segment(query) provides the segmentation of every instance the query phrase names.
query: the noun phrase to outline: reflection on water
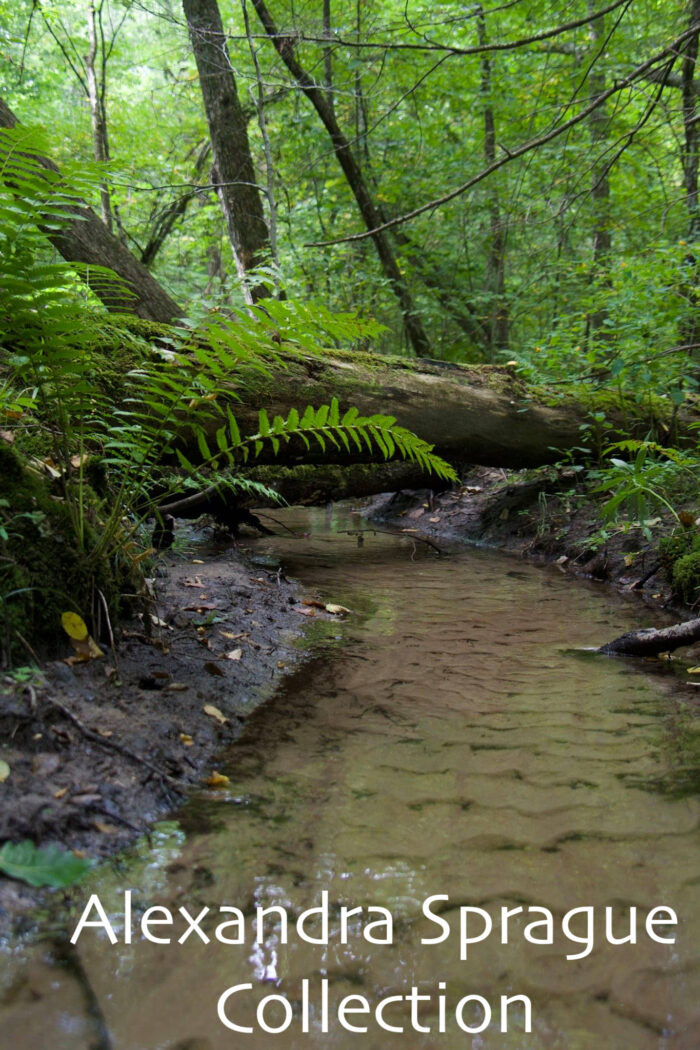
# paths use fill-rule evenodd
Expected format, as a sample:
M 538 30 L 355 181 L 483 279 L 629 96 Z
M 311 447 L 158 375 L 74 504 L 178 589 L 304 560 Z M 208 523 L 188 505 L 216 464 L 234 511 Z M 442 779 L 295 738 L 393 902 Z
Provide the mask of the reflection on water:
M 484 1050 L 689 1050 L 700 1047 L 698 927 L 698 799 L 689 795 L 673 698 L 627 664 L 572 652 L 570 648 L 597 645 L 631 626 L 631 614 L 613 598 L 546 571 L 471 550 L 444 561 L 387 536 L 368 536 L 362 546 L 344 532 L 353 523 L 333 517 L 328 532 L 309 538 L 260 542 L 260 553 L 278 551 L 307 588 L 354 610 L 346 625 L 318 624 L 318 655 L 253 716 L 227 762 L 228 789 L 193 800 L 176 831 L 166 828 L 126 867 L 101 873 L 94 884 L 111 915 L 121 914 L 125 889 L 133 888 L 135 912 L 155 903 L 200 914 L 209 944 L 194 932 L 183 944 L 117 943 L 87 929 L 72 952 L 54 941 L 4 955 L 0 1022 L 4 1045 L 23 1050 L 224 1050 L 231 1047 L 433 1048 Z M 292 929 L 286 946 L 274 926 L 256 943 L 251 924 L 258 906 L 282 905 L 293 922 L 304 910 L 318 905 L 328 890 L 331 932 L 326 945 L 306 943 Z M 331 1011 L 348 995 L 363 995 L 372 1007 L 389 996 L 401 997 L 383 1015 L 394 1033 L 357 1014 L 348 1019 L 368 1034 L 347 1032 L 335 1021 L 322 1032 L 323 988 Z M 596 909 L 595 947 L 585 958 L 565 960 L 582 949 L 560 933 L 563 914 L 584 905 Z M 460 959 L 457 925 L 463 907 L 479 908 L 494 920 L 494 932 Z M 256 1002 L 271 994 L 283 994 L 295 1013 L 287 1032 L 269 1035 L 256 1024 Z M 465 1034 L 453 1019 L 456 1002 L 477 994 L 494 1007 L 491 1025 L 478 1034 Z M 245 913 L 248 935 L 244 947 L 215 941 L 219 904 L 233 905 Z M 646 912 L 662 904 L 679 914 L 676 944 L 656 943 L 643 931 Z M 254 987 L 231 1002 L 236 1023 L 256 1028 L 250 1036 L 227 1031 L 217 1018 L 217 999 L 225 989 L 243 982 Z M 369 906 L 386 908 L 394 919 L 391 945 L 372 944 L 362 934 Z M 552 946 L 525 941 L 528 907 L 551 911 L 556 935 Z M 521 994 L 532 1000 L 532 1033 L 524 1035 L 522 1010 L 511 1013 L 508 1032 L 500 1032 L 499 997 Z M 620 938 L 634 906 L 639 919 L 637 944 L 607 945 L 601 921 L 607 906 Z M 442 944 L 420 944 L 441 931 L 421 910 L 423 900 L 438 893 L 450 935 Z M 501 944 L 502 908 L 525 909 L 510 919 L 508 944 Z M 346 919 L 346 938 L 341 937 L 341 907 L 366 909 Z M 468 1007 L 463 1020 L 475 1029 L 484 1013 Z M 285 1018 L 279 1004 L 264 1015 L 272 1027 Z M 440 995 L 449 1003 L 440 1035 Z M 673 791 L 676 761 L 684 790 Z M 187 927 L 180 919 L 170 931 L 175 938 Z M 429 998 L 407 1002 L 411 988 Z

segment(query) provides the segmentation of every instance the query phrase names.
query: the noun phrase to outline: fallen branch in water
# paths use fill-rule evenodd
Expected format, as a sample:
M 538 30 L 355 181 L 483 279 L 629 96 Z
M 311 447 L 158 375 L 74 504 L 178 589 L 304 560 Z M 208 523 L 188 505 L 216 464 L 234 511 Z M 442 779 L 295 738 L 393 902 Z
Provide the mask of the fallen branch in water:
M 670 652 L 680 647 L 690 645 L 700 640 L 700 618 L 661 629 L 650 628 L 627 633 L 599 648 L 598 652 L 609 655 L 652 656 L 665 652 Z

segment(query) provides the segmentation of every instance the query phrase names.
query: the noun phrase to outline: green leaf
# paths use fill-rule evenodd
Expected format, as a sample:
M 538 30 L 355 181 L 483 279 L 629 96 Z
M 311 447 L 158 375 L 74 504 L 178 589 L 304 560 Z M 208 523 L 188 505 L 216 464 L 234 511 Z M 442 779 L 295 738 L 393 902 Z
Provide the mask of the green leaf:
M 6 842 L 0 850 L 0 870 L 10 877 L 21 880 L 35 887 L 48 886 L 58 888 L 69 886 L 83 877 L 91 866 L 91 862 L 55 847 L 37 848 L 30 840 L 15 844 Z

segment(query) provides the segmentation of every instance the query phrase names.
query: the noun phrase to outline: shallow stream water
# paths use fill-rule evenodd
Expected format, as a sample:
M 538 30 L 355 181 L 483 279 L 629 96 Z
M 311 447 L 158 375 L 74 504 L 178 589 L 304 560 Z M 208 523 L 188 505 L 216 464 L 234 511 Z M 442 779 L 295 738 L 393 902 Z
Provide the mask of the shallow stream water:
M 639 608 L 547 568 L 534 567 L 485 551 L 463 550 L 444 560 L 406 539 L 368 534 L 358 546 L 355 518 L 317 513 L 285 520 L 313 536 L 259 541 L 256 553 L 278 555 L 307 590 L 353 610 L 345 622 L 312 622 L 313 658 L 253 715 L 220 769 L 231 779 L 223 790 L 203 792 L 127 860 L 105 868 L 75 895 L 72 917 L 61 916 L 58 899 L 38 945 L 8 945 L 0 954 L 0 1045 L 17 1050 L 206 1050 L 315 1047 L 430 1050 L 696 1050 L 700 1045 L 700 804 L 688 790 L 683 719 L 670 680 L 649 676 L 630 664 L 580 652 L 639 624 Z M 182 944 L 151 944 L 136 928 L 131 944 L 124 944 L 124 891 L 131 890 L 135 927 L 144 908 L 160 904 L 175 914 L 174 926 L 150 926 L 153 935 L 176 939 L 188 929 L 179 907 L 195 916 L 209 908 L 200 925 L 210 944 L 193 931 Z M 84 929 L 74 947 L 64 944 L 92 892 L 99 894 L 119 941 L 113 946 L 104 931 Z M 245 913 L 245 944 L 221 944 L 215 938 L 222 903 Z M 306 942 L 294 922 L 307 909 L 322 906 L 328 893 L 328 931 L 310 921 L 303 928 L 323 944 Z M 267 922 L 256 939 L 256 908 L 280 905 L 290 921 L 286 945 L 278 924 Z M 644 921 L 655 906 L 674 909 L 679 926 L 653 925 L 658 941 L 649 936 Z M 251 985 L 227 1000 L 226 1016 L 250 1034 L 228 1030 L 216 1014 L 221 993 L 238 984 Z M 605 932 L 606 907 L 614 936 L 622 940 L 636 908 L 637 943 L 609 944 Z M 589 938 L 586 912 L 572 918 L 568 937 L 561 925 L 568 910 L 591 907 L 595 921 Z M 348 1008 L 367 1002 L 370 1011 L 344 1015 L 351 1032 L 338 1021 L 338 1004 L 349 995 Z M 262 1029 L 256 1004 L 271 994 L 291 1004 L 270 1001 L 260 1015 L 269 1028 L 290 1024 L 276 1035 Z M 467 918 L 468 958 L 460 959 L 460 915 Z M 528 998 L 532 1030 L 522 998 L 502 1013 L 500 996 Z M 550 914 L 553 929 L 528 927 Z M 391 996 L 383 1011 L 384 1028 L 373 1011 Z M 342 907 L 364 909 L 344 921 Z M 502 908 L 515 911 L 503 929 Z

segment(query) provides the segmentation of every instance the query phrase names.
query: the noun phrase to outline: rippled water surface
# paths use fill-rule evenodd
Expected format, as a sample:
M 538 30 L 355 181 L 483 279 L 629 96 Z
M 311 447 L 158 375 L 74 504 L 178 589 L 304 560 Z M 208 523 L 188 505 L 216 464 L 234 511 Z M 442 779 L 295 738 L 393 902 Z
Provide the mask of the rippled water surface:
M 213 939 L 220 903 L 240 907 L 251 920 L 245 946 L 205 945 L 195 933 L 183 945 L 116 944 L 87 929 L 74 950 L 59 949 L 60 921 L 47 943 L 5 953 L 1 965 L 0 1045 L 25 1050 L 212 1050 L 304 1047 L 505 1050 L 696 1050 L 700 1045 L 699 873 L 698 799 L 687 792 L 686 729 L 671 687 L 623 663 L 576 652 L 632 627 L 640 609 L 556 573 L 478 551 L 464 551 L 444 560 L 390 537 L 368 535 L 362 546 L 348 533 L 354 519 L 316 516 L 313 538 L 261 541 L 258 551 L 279 553 L 308 590 L 353 609 L 345 626 L 317 624 L 317 656 L 252 717 L 224 767 L 230 786 L 191 801 L 179 828 L 165 828 L 122 869 L 104 871 L 93 884 L 111 915 L 120 916 L 124 890 L 133 888 L 136 915 L 149 904 L 213 910 L 201 923 Z M 560 934 L 563 913 L 582 906 L 612 910 L 615 935 L 622 937 L 631 907 L 638 909 L 638 943 L 611 947 L 597 921 L 595 947 L 585 959 L 565 959 L 583 949 Z M 328 890 L 330 929 L 328 946 L 305 943 L 291 927 L 287 946 L 271 925 L 256 942 L 252 922 L 256 906 L 282 905 L 293 919 L 319 902 Z M 368 1026 L 367 1034 L 350 1033 L 334 1021 L 322 1032 L 321 982 L 326 980 L 330 1015 L 344 996 L 363 995 L 370 1005 L 417 990 L 431 999 L 393 1002 L 383 1016 L 399 1033 L 353 1014 L 351 1024 Z M 392 945 L 373 945 L 362 936 L 362 917 L 349 917 L 347 943 L 340 943 L 340 906 L 385 907 L 394 918 Z M 459 959 L 459 908 L 480 907 L 494 918 L 494 933 Z M 256 1023 L 255 1004 L 267 994 L 284 995 L 295 1013 L 287 1032 L 268 1035 Z M 491 1024 L 477 1035 L 461 1031 L 454 1019 L 454 1004 L 470 995 L 480 995 L 493 1009 Z M 655 943 L 643 931 L 646 912 L 662 904 L 679 913 L 675 944 Z M 552 946 L 529 943 L 522 935 L 535 906 L 551 911 L 556 935 Z M 217 1018 L 217 999 L 224 990 L 242 982 L 254 987 L 231 1000 L 230 1015 L 253 1034 L 228 1032 Z M 513 1010 L 502 1033 L 499 1006 L 503 994 L 530 997 L 533 1032 L 524 1034 L 522 1011 Z M 423 900 L 437 894 L 451 935 L 441 944 L 420 944 L 441 930 L 420 912 Z M 509 922 L 509 943 L 501 944 L 501 908 L 525 908 Z M 476 1029 L 484 1013 L 471 1003 L 462 1017 Z M 264 1014 L 272 1027 L 284 1019 L 279 1005 Z M 444 1035 L 439 1032 L 440 993 L 447 1002 Z M 310 1005 L 303 1007 L 304 981 L 309 981 Z M 286 520 L 308 529 L 308 518 Z

